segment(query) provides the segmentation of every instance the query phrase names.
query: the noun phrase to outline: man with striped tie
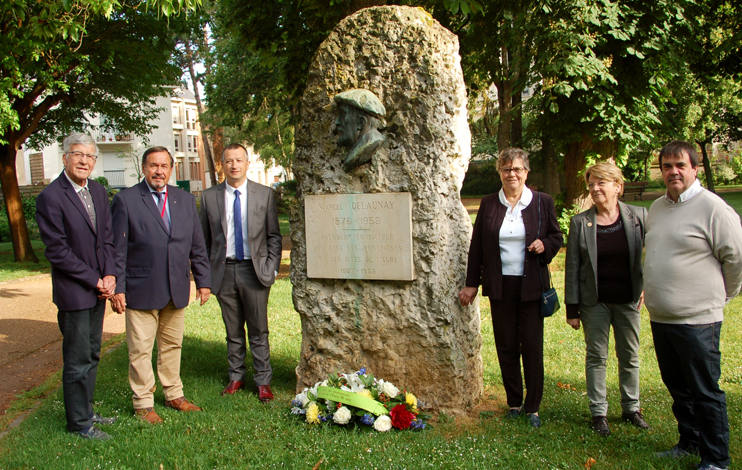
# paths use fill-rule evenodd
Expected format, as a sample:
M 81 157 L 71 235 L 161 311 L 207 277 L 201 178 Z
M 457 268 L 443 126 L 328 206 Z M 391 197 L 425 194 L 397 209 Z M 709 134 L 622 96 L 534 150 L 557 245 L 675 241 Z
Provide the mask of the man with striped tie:
M 97 160 L 97 148 L 94 140 L 88 134 L 74 133 L 63 140 L 63 172 L 41 192 L 36 201 L 36 215 L 41 238 L 46 247 L 45 254 L 52 268 L 53 301 L 58 309 L 58 323 L 63 336 L 63 395 L 68 430 L 84 438 L 106 440 L 111 437 L 95 425 L 114 424 L 116 417 L 103 417 L 93 411 L 94 391 L 99 360 L 106 299 L 112 297 L 116 283 L 112 237 L 111 214 L 106 191 L 102 185 L 89 178 Z
M 185 308 L 189 304 L 191 270 L 197 287 L 196 299 L 200 299 L 202 306 L 210 296 L 210 278 L 208 261 L 194 196 L 176 187 L 168 185 L 174 162 L 172 156 L 165 147 L 153 147 L 143 152 L 142 168 L 145 178 L 142 182 L 117 194 L 112 205 L 117 283 L 112 305 L 114 311 L 126 313 L 126 330 L 129 353 L 129 380 L 133 393 L 134 414 L 144 421 L 155 424 L 163 421 L 153 409 L 156 386 L 152 365 L 152 350 L 156 337 L 158 348 L 157 371 L 165 397 L 165 406 L 181 411 L 200 411 L 200 408 L 185 400 L 180 374 L 181 350 L 184 330 Z
M 241 144 L 230 144 L 223 150 L 223 166 L 227 181 L 204 191 L 202 198 L 200 217 L 211 266 L 211 287 L 220 304 L 227 335 L 229 374 L 229 383 L 221 395 L 233 394 L 246 385 L 246 347 L 245 324 L 255 371 L 253 380 L 257 387 L 259 400 L 265 403 L 274 399 L 270 386 L 272 375 L 268 334 L 267 306 L 270 289 L 280 265 L 282 240 L 279 228 L 275 198 L 272 189 L 246 179 L 250 161 L 246 150 Z

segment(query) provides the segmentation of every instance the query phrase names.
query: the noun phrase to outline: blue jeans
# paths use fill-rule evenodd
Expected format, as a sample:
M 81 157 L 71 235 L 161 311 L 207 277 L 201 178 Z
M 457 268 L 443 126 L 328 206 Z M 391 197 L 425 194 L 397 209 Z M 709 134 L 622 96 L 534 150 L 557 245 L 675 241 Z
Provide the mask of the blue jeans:
M 729 431 L 725 393 L 719 387 L 718 382 L 721 373 L 720 364 L 721 355 L 719 349 L 721 322 L 700 325 L 668 324 L 651 322 L 655 348 L 662 379 L 673 398 L 673 412 L 678 422 L 678 429 L 680 436 L 678 446 L 682 449 L 698 448 L 703 464 L 709 464 L 726 468 L 730 464 L 729 449 Z
M 91 418 L 93 414 L 93 398 L 100 354 L 103 323 L 106 301 L 100 299 L 93 308 L 75 311 L 58 311 L 58 322 L 60 330 L 63 335 L 63 390 L 67 427 L 69 431 L 79 431 L 92 426 Z

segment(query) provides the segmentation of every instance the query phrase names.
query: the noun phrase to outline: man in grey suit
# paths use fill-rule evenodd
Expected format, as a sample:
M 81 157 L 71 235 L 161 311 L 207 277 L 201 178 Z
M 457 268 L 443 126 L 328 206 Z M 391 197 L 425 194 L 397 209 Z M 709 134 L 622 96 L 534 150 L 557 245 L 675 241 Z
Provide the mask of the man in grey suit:
M 184 329 L 185 311 L 190 295 L 190 275 L 192 270 L 197 289 L 196 299 L 201 299 L 201 305 L 209 299 L 209 267 L 194 196 L 176 187 L 167 185 L 175 162 L 166 147 L 153 147 L 143 152 L 142 169 L 145 177 L 142 182 L 117 194 L 112 205 L 117 283 L 112 305 L 115 312 L 126 312 L 126 330 L 129 353 L 129 381 L 132 389 L 135 415 L 145 422 L 157 424 L 163 421 L 153 409 L 156 386 L 152 365 L 152 350 L 156 338 L 158 350 L 157 370 L 165 397 L 165 406 L 184 412 L 201 411 L 185 398 L 180 374 L 181 352 Z
M 249 158 L 245 148 L 238 144 L 230 144 L 223 150 L 223 165 L 227 181 L 203 192 L 200 216 L 211 267 L 211 287 L 220 304 L 227 334 L 228 356 L 230 382 L 221 395 L 233 394 L 238 390 L 244 388 L 246 371 L 245 362 L 246 350 L 245 323 L 255 370 L 254 381 L 258 388 L 258 398 L 263 402 L 269 402 L 274 398 L 270 388 L 272 373 L 268 335 L 267 306 L 270 289 L 280 265 L 282 240 L 279 228 L 275 199 L 272 189 L 248 180 L 246 174 L 249 167 Z

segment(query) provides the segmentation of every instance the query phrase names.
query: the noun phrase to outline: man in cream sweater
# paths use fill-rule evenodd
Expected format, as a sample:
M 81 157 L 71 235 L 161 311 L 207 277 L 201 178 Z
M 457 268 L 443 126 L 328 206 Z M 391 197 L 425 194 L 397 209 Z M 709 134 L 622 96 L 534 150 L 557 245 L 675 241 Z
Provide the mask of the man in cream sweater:
M 694 148 L 686 142 L 674 141 L 662 148 L 659 159 L 667 193 L 652 204 L 646 223 L 645 300 L 650 316 L 655 348 L 662 379 L 674 400 L 672 410 L 678 422 L 679 442 L 670 450 L 656 454 L 661 457 L 679 458 L 691 454 L 699 454 L 701 458 L 700 470 L 724 470 L 729 464 L 729 432 L 725 393 L 719 388 L 718 381 L 721 373 L 719 344 L 724 305 L 738 295 L 742 284 L 742 227 L 739 215 L 719 197 L 703 188 L 697 178 L 698 156 Z

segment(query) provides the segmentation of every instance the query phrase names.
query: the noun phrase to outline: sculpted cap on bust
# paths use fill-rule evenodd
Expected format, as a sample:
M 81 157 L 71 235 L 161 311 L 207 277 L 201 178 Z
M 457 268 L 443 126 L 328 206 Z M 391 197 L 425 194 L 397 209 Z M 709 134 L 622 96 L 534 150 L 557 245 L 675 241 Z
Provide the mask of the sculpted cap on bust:
M 336 132 L 338 136 L 338 145 L 351 148 L 344 162 L 345 169 L 348 171 L 369 161 L 377 150 L 386 139 L 378 130 L 386 113 L 385 108 L 377 96 L 368 90 L 362 89 L 351 89 L 336 95 L 333 99 L 337 106 L 338 116 L 336 122 Z

